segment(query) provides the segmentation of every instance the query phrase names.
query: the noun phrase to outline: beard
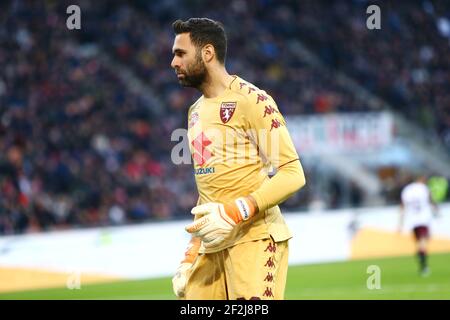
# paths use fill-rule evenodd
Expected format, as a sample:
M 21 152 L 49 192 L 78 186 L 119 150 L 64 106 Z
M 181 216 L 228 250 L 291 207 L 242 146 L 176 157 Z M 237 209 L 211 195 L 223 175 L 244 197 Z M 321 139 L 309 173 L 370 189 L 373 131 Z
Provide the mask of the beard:
M 187 70 L 178 70 L 182 72 L 177 72 L 184 75 L 185 77 L 179 78 L 179 82 L 182 86 L 187 87 L 191 87 L 199 89 L 206 79 L 207 75 L 207 71 L 204 63 L 199 55 L 197 55 L 194 62 L 185 69 Z

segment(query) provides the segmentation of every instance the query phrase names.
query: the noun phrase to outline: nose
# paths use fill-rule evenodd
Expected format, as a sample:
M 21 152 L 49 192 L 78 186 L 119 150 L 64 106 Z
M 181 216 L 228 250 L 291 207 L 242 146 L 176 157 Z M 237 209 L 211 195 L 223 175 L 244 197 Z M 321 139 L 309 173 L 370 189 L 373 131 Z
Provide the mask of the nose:
M 171 62 L 171 66 L 174 70 L 175 69 L 180 66 L 179 61 L 175 55 Z

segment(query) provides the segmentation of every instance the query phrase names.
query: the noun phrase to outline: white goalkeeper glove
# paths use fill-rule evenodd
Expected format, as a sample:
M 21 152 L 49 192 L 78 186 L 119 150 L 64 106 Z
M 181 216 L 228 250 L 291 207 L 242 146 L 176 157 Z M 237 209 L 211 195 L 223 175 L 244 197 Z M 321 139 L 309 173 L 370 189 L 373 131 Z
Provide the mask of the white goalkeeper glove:
M 185 291 L 187 280 L 187 274 L 189 270 L 192 266 L 192 263 L 185 262 L 180 264 L 173 278 L 172 279 L 173 290 L 175 294 L 178 298 L 183 298 L 185 295 Z
M 213 202 L 208 203 L 197 206 L 192 209 L 191 213 L 195 215 L 205 215 L 201 218 L 196 220 L 186 227 L 186 231 L 193 234 L 193 236 L 201 238 L 203 242 L 205 249 L 212 248 L 220 245 L 229 235 L 237 224 L 244 220 L 248 219 L 256 213 L 256 208 L 252 201 L 247 198 L 239 198 L 230 204 L 224 204 Z
M 187 280 L 187 275 L 194 262 L 198 255 L 199 248 L 201 243 L 200 239 L 196 237 L 192 237 L 186 249 L 185 253 L 185 257 L 177 269 L 176 273 L 172 279 L 173 290 L 175 294 L 178 298 L 183 298 L 185 295 L 185 291 Z

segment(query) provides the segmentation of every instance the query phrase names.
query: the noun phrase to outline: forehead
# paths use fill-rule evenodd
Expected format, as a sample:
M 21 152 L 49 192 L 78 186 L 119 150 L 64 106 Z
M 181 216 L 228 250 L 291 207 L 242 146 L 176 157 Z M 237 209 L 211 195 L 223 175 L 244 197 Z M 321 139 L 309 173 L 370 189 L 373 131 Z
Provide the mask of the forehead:
M 193 45 L 190 38 L 190 34 L 188 33 L 183 33 L 176 35 L 173 46 L 172 50 L 173 52 L 177 49 L 181 49 L 186 50 L 192 47 L 193 47 Z

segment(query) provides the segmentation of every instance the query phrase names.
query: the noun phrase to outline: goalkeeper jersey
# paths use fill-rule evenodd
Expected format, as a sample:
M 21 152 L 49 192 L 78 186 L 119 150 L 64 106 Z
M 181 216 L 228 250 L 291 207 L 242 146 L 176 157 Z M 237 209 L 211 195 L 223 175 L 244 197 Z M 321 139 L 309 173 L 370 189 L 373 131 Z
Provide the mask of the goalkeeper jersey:
M 188 110 L 188 132 L 189 144 L 194 166 L 194 171 L 199 197 L 198 204 L 213 202 L 224 203 L 234 201 L 237 197 L 252 195 L 258 204 L 261 200 L 254 192 L 268 180 L 271 171 L 299 158 L 286 127 L 285 121 L 272 97 L 252 84 L 234 75 L 234 79 L 221 95 L 213 98 L 200 97 Z M 260 212 L 253 217 L 241 223 L 235 228 L 230 236 L 220 247 L 207 251 L 201 245 L 200 252 L 215 252 L 239 243 L 272 237 L 276 241 L 283 241 L 292 237 L 277 205 Z

